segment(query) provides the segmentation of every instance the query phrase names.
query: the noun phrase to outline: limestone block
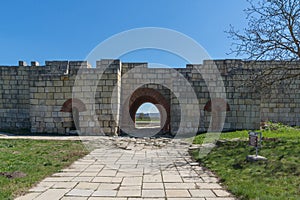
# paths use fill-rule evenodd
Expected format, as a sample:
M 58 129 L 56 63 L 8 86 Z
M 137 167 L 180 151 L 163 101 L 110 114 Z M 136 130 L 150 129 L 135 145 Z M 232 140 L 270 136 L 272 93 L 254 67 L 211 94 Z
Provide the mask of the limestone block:
M 38 105 L 39 100 L 37 99 L 30 99 L 30 104 L 34 105 Z
M 44 118 L 44 120 L 43 121 L 47 123 L 52 122 L 53 122 L 53 118 Z
M 45 88 L 43 87 L 38 87 L 38 91 L 36 92 L 40 93 L 44 93 L 45 92 Z
M 235 116 L 240 117 L 244 117 L 245 113 L 244 115 L 244 112 L 239 112 L 241 111 L 237 112 L 237 115 Z
M 56 105 L 56 101 L 54 100 L 46 100 L 46 103 L 44 103 L 48 106 L 52 106 Z
M 49 86 L 51 87 L 47 87 L 43 88 L 46 93 L 51 92 L 55 92 L 55 87 Z M 39 90 L 40 90 L 40 88 L 38 88 Z M 40 92 L 40 91 L 39 91 L 39 92 Z
M 29 91 L 30 93 L 34 93 L 37 92 L 37 87 L 30 87 Z
M 48 99 L 54 99 L 54 93 L 48 93 L 46 94 L 47 98 Z
M 72 98 L 72 93 L 63 93 L 64 95 L 64 99 L 67 99 L 65 100 Z
M 89 127 L 89 125 L 87 121 L 80 121 L 80 127 Z
M 35 99 L 46 99 L 46 93 L 35 93 L 34 96 Z
M 73 122 L 69 121 L 71 122 L 68 122 L 64 121 L 62 125 L 62 127 L 67 128 L 69 128 L 73 126 Z M 80 125 L 82 125 L 81 123 Z
M 54 128 L 55 126 L 56 125 L 52 122 L 48 123 L 46 123 L 46 128 Z M 50 130 L 52 129 L 47 129 Z
M 48 107 L 45 105 L 41 105 L 43 104 L 39 103 L 39 106 L 36 107 L 36 110 L 40 112 L 47 112 L 48 111 Z
M 12 86 L 8 84 L 5 84 L 1 87 L 8 92 L 9 92 L 10 89 L 12 89 Z
M 38 81 L 34 82 L 34 85 L 38 87 L 45 87 L 46 86 L 46 82 L 44 81 Z
M 60 86 L 60 87 L 63 86 L 63 81 L 53 81 L 53 86 L 57 87 Z
M 54 99 L 64 99 L 64 94 L 62 93 L 54 93 Z
M 109 135 L 113 133 L 112 132 L 111 128 L 105 127 L 102 128 L 102 129 L 104 133 Z
M 93 121 L 89 121 L 89 127 L 94 127 L 95 126 L 95 122 Z

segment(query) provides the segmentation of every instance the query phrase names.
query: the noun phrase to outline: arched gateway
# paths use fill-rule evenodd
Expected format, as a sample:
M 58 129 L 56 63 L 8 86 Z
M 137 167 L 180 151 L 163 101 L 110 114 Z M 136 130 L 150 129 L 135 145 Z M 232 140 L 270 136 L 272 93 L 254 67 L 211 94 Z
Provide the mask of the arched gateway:
M 134 131 L 135 127 L 135 116 L 138 109 L 141 105 L 148 102 L 153 104 L 156 105 L 156 106 L 159 111 L 161 117 L 160 118 L 160 128 L 159 132 L 161 132 L 165 133 L 170 132 L 170 99 L 166 97 L 161 93 L 157 90 L 152 88 L 137 88 L 139 89 L 135 90 L 131 96 L 124 105 L 125 107 L 122 108 L 121 125 L 121 130 L 130 134 L 130 131 Z

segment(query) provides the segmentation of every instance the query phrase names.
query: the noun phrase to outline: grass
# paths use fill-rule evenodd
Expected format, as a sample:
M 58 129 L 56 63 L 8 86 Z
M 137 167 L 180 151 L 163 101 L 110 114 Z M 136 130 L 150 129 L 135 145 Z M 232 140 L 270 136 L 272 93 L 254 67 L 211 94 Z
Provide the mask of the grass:
M 0 176 L 0 199 L 12 199 L 17 196 L 22 194 L 35 184 L 44 178 L 52 174 L 69 165 L 76 160 L 88 153 L 81 142 L 77 141 L 57 141 L 35 140 L 23 140 L 19 139 L 15 140 L 8 140 L 2 139 L 0 142 L 0 172 L 21 172 L 27 175 L 25 177 L 17 178 L 8 178 L 4 176 Z
M 248 146 L 248 136 L 247 131 L 241 131 L 225 133 L 221 133 L 221 139 L 226 139 L 229 141 L 217 142 L 217 147 L 212 150 L 206 157 L 199 159 L 197 151 L 192 152 L 193 157 L 199 161 L 204 166 L 215 172 L 223 183 L 227 186 L 228 190 L 241 199 L 246 200 L 280 200 L 285 199 L 294 200 L 299 199 L 300 193 L 300 130 L 296 128 L 289 127 L 278 124 L 269 124 L 268 130 L 262 131 L 265 140 L 262 147 L 259 151 L 259 155 L 266 157 L 267 161 L 250 162 L 246 161 L 246 155 L 255 154 L 255 148 Z M 204 136 L 200 135 L 195 138 L 194 143 L 202 143 Z M 234 138 L 238 138 L 242 140 L 230 140 Z

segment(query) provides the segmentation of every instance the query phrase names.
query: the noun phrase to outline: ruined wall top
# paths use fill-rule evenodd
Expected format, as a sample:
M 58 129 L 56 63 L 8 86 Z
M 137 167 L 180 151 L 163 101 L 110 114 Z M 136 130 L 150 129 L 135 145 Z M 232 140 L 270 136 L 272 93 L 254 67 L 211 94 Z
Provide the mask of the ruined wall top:
M 86 61 L 45 61 L 45 65 L 41 65 L 35 61 L 31 61 L 29 65 L 23 61 L 19 61 L 17 66 L 0 66 L 0 72 L 5 71 L 17 71 L 22 70 L 34 72 L 31 74 L 40 75 L 76 75 L 79 69 L 86 70 L 88 74 L 89 72 L 94 73 L 98 69 L 105 67 L 106 68 L 122 70 L 122 74 L 123 73 L 138 66 L 139 67 L 148 67 L 148 63 L 122 62 L 118 59 L 102 59 L 94 63 L 97 65 L 93 66 Z M 188 71 L 192 72 L 192 71 L 195 66 L 200 67 L 206 66 L 204 67 L 216 66 L 222 75 L 227 75 L 229 71 L 236 70 L 242 70 L 253 69 L 253 66 L 258 69 L 269 66 L 280 65 L 288 65 L 292 66 L 295 65 L 299 66 L 300 62 L 298 61 L 289 62 L 279 61 L 246 61 L 238 59 L 225 59 L 223 60 L 204 60 L 202 64 L 188 64 L 184 67 L 180 68 L 173 68 L 177 70 L 185 72 Z

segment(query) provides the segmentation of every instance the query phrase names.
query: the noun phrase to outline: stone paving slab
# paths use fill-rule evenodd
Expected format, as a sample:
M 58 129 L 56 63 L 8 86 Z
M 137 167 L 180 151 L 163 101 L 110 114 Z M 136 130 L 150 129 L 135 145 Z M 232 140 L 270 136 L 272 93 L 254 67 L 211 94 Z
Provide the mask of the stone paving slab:
M 162 139 L 154 142 L 150 141 L 153 146 L 144 144 L 149 143 L 149 139 L 98 138 L 97 141 L 93 140 L 93 145 L 98 144 L 97 148 L 89 154 L 73 163 L 72 165 L 58 173 L 46 178 L 34 187 L 30 189 L 26 195 L 16 198 L 16 200 L 104 200 L 234 200 L 235 198 L 220 185 L 217 178 L 210 172 L 198 165 L 194 165 L 188 153 L 189 144 L 176 139 L 167 141 Z M 130 149 L 124 147 L 124 142 L 130 145 Z

